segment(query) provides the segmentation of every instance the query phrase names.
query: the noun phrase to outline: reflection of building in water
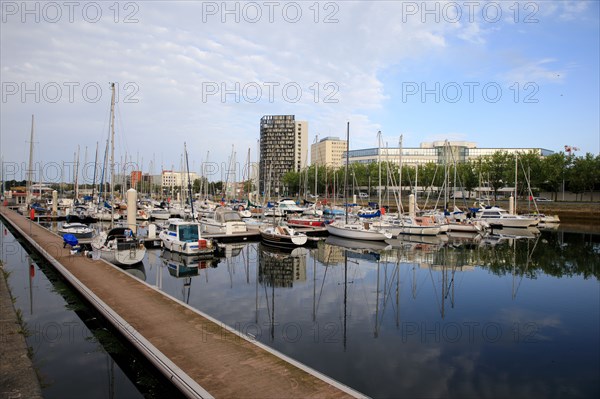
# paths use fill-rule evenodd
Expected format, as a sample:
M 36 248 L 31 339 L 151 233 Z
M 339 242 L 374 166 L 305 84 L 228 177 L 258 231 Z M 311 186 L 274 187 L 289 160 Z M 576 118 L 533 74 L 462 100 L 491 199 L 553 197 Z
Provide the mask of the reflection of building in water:
M 449 264 L 445 265 L 435 264 L 436 265 L 421 263 L 423 264 L 419 264 L 419 268 L 426 269 L 430 269 L 434 271 L 444 271 L 449 269 L 453 269 L 456 271 L 466 272 L 467 271 L 473 271 L 475 268 L 475 266 L 471 266 L 465 265 L 461 266 L 457 265 L 456 266 L 452 266 Z
M 338 246 L 330 245 L 319 245 L 316 251 L 313 252 L 313 256 L 320 262 L 327 265 L 337 264 L 341 264 L 344 260 L 344 248 Z
M 258 251 L 259 255 L 259 282 L 270 286 L 292 288 L 294 281 L 306 281 L 306 256 L 294 257 L 287 255 L 274 252 Z
M 454 268 L 459 271 L 472 271 L 481 262 L 477 255 L 474 251 L 451 251 L 444 248 L 433 251 L 426 251 L 422 249 L 414 250 L 399 249 L 396 251 L 387 251 L 381 254 L 381 262 L 396 263 L 398 262 L 416 264 L 422 269 L 442 270 L 449 267 Z
M 433 264 L 435 259 L 435 252 L 431 252 L 420 250 L 413 250 L 399 249 L 395 251 L 387 251 L 381 255 L 381 262 L 395 263 L 397 262 L 406 263 L 429 264 Z

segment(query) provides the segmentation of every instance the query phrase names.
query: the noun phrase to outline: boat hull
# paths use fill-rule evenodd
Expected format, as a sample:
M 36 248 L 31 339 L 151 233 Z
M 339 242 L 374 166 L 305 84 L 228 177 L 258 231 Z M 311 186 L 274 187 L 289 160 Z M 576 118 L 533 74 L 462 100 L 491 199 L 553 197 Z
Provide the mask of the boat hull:
M 317 219 L 290 219 L 287 221 L 288 225 L 298 226 L 311 227 L 322 227 L 326 224 L 323 220 Z
M 112 239 L 107 240 L 107 234 L 103 232 L 93 238 L 91 244 L 93 251 L 93 256 L 94 258 L 94 253 L 99 254 L 99 257 L 109 262 L 119 266 L 132 266 L 142 261 L 146 253 L 146 249 L 142 241 L 134 238 L 130 239 L 116 241 Z
M 306 244 L 308 239 L 306 235 L 303 234 L 289 235 L 276 234 L 271 232 L 268 230 L 261 230 L 260 232 L 263 243 L 273 246 L 285 248 L 293 248 L 301 246 Z
M 332 223 L 326 225 L 326 228 L 329 233 L 336 236 L 346 238 L 359 240 L 376 241 L 383 241 L 392 237 L 392 232 L 381 230 L 374 230 L 361 228 L 360 226 L 352 224 L 346 224 Z
M 120 266 L 130 266 L 138 263 L 142 261 L 145 255 L 145 246 L 133 243 L 129 248 L 122 248 L 117 250 L 111 249 L 104 249 L 102 248 L 98 249 L 101 258 L 113 264 Z

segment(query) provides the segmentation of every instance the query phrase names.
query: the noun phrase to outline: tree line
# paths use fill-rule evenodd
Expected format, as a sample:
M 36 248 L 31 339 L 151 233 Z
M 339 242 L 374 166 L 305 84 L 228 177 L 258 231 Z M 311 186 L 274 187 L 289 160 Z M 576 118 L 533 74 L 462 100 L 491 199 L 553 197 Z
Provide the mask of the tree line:
M 478 187 L 489 187 L 490 192 L 496 197 L 502 187 L 515 187 L 515 165 L 516 165 L 517 190 L 520 196 L 529 196 L 529 186 L 535 195 L 541 191 L 553 193 L 553 199 L 557 200 L 559 195 L 563 190 L 577 194 L 580 200 L 585 193 L 592 193 L 600 188 L 600 155 L 587 154 L 583 156 L 568 155 L 562 152 L 543 157 L 533 152 L 518 155 L 518 162 L 515 164 L 515 154 L 497 150 L 494 154 L 463 162 L 446 165 L 442 165 L 432 162 L 417 166 L 402 166 L 402 180 L 399 175 L 400 169 L 397 163 L 383 162 L 380 169 L 378 162 L 364 163 L 353 163 L 349 165 L 348 187 L 350 192 L 355 194 L 359 191 L 367 191 L 371 194 L 375 193 L 379 182 L 379 171 L 381 170 L 381 183 L 385 190 L 391 186 L 396 186 L 401 182 L 403 188 L 418 186 L 422 188 L 438 190 L 445 186 L 449 187 L 450 191 L 472 191 Z M 326 190 L 331 196 L 334 180 L 336 192 L 342 192 L 344 186 L 345 166 L 335 168 L 331 167 L 311 165 L 303 171 L 285 173 L 282 182 L 289 194 L 303 194 L 305 190 L 313 194 L 315 183 L 315 166 L 317 170 L 317 190 L 321 198 Z
M 502 187 L 515 187 L 515 155 L 507 152 L 498 151 L 493 154 L 465 162 L 443 165 L 432 162 L 417 166 L 407 165 L 402 167 L 402 179 L 399 174 L 400 170 L 398 163 L 383 161 L 380 166 L 378 162 L 350 164 L 348 180 L 349 193 L 367 192 L 371 195 L 375 194 L 380 180 L 384 190 L 401 183 L 404 190 L 417 185 L 423 190 L 439 190 L 445 186 L 449 187 L 449 191 L 464 191 L 471 192 L 478 187 L 487 187 L 496 198 Z M 562 152 L 543 157 L 533 152 L 518 155 L 517 172 L 517 189 L 520 196 L 528 196 L 530 186 L 535 196 L 541 191 L 553 193 L 553 199 L 557 200 L 562 190 L 575 193 L 581 200 L 586 193 L 592 194 L 600 189 L 600 155 L 586 154 L 582 156 L 568 155 Z M 312 165 L 299 172 L 288 171 L 283 177 L 281 183 L 284 188 L 283 195 L 302 196 L 314 193 L 316 167 L 317 191 L 318 197 L 324 197 L 326 192 L 330 197 L 333 192 L 343 193 L 345 177 L 345 166 L 335 167 L 320 165 Z M 193 193 L 208 192 L 210 196 L 228 196 L 224 189 L 225 183 L 221 181 L 210 182 L 203 177 L 194 181 L 192 189 Z M 145 186 L 139 181 L 136 188 L 141 193 L 165 195 L 165 188 L 158 185 Z M 4 190 L 26 186 L 26 181 L 8 180 L 4 182 Z M 69 191 L 74 189 L 72 184 L 52 184 L 51 187 L 59 191 Z M 243 186 L 244 196 L 257 188 L 248 179 Z M 92 188 L 90 184 L 81 184 L 80 188 Z M 121 191 L 121 184 L 115 184 L 115 191 Z M 108 191 L 108 184 L 105 184 L 104 192 Z

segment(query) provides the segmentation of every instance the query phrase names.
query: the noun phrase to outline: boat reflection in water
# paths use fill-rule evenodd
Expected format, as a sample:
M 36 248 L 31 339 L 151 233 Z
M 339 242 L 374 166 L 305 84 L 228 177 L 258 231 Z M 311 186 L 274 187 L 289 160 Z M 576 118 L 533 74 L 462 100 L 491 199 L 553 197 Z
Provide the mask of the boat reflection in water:
M 493 246 L 515 240 L 530 240 L 534 239 L 539 238 L 540 232 L 539 228 L 533 227 L 529 227 L 527 228 L 511 228 L 495 229 L 484 237 L 481 241 L 481 245 L 489 245 Z
M 352 258 L 371 260 L 376 261 L 380 259 L 381 253 L 383 251 L 388 251 L 392 249 L 393 246 L 383 241 L 374 241 L 354 240 L 346 239 L 341 237 L 330 235 L 325 241 L 325 245 L 333 247 L 338 247 L 348 251 L 348 256 Z M 329 248 L 330 252 L 333 248 Z
M 160 255 L 163 265 L 167 267 L 170 275 L 177 278 L 199 275 L 199 269 L 205 269 L 211 267 L 217 267 L 218 263 L 218 259 L 216 258 L 196 255 L 186 255 L 166 250 L 163 250 Z
M 182 300 L 188 305 L 190 301 L 192 278 L 199 275 L 201 269 L 216 268 L 219 262 L 219 258 L 208 257 L 204 255 L 187 255 L 166 250 L 162 250 L 160 256 L 163 267 L 167 268 L 170 276 L 183 281 L 181 292 Z M 162 287 L 162 281 L 159 277 L 160 282 L 156 284 Z
M 146 281 L 146 272 L 145 267 L 143 262 L 139 262 L 131 266 L 120 266 L 120 268 L 129 274 L 137 278 L 142 281 Z

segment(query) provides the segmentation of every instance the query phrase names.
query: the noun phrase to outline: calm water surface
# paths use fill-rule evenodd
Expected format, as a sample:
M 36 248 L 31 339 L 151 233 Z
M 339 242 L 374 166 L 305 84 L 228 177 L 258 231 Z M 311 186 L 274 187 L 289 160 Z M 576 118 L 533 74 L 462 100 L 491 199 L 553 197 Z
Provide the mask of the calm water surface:
M 15 307 L 21 311 L 28 330 L 27 343 L 33 355 L 33 363 L 40 379 L 44 398 L 154 398 L 177 397 L 178 392 L 123 339 L 61 278 L 54 268 L 12 235 L 10 230 L 0 221 L 0 255 L 4 270 L 9 273 L 8 280 L 12 295 L 16 298 Z
M 599 395 L 600 355 L 599 347 L 600 319 L 600 234 L 569 232 L 560 229 L 517 238 L 497 236 L 475 240 L 465 237 L 423 241 L 394 241 L 391 245 L 356 242 L 329 238 L 314 248 L 283 252 L 255 243 L 227 246 L 224 257 L 209 261 L 177 256 L 157 249 L 149 250 L 143 264 L 129 272 L 175 297 L 295 359 L 372 397 L 595 397 Z M 61 308 L 46 312 L 47 322 L 61 322 Z M 21 281 L 11 276 L 11 285 L 27 284 L 27 277 Z M 98 358 L 108 356 L 93 342 Z M 90 357 L 80 353 L 78 363 Z M 105 371 L 95 376 L 106 381 Z

